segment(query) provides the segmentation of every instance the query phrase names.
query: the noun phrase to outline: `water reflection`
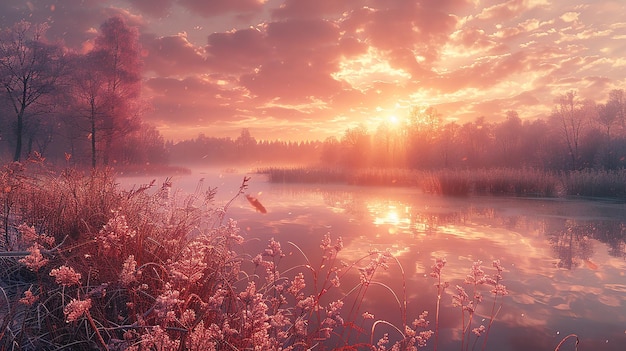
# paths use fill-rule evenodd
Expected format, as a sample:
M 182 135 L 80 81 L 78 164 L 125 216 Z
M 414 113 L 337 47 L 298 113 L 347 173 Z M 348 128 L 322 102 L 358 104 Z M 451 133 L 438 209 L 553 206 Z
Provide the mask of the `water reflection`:
M 293 220 L 284 217 L 277 221 L 267 217 L 258 220 L 275 229 L 274 236 L 299 242 L 303 248 L 313 251 L 319 245 L 315 240 L 323 231 L 343 236 L 346 246 L 340 256 L 347 261 L 357 260 L 372 249 L 390 250 L 402 265 L 403 271 L 393 267 L 379 274 L 377 278 L 396 291 L 403 291 L 403 278 L 407 285 L 407 299 L 410 319 L 425 309 L 433 311 L 436 293 L 427 274 L 435 257 L 448 257 L 448 263 L 444 276 L 452 284 L 462 284 L 472 262 L 478 259 L 488 262 L 498 258 L 506 265 L 505 282 L 510 292 L 489 338 L 490 349 L 506 350 L 553 349 L 562 337 L 570 333 L 578 333 L 586 349 L 621 350 L 626 341 L 626 289 L 625 234 L 626 212 L 623 204 L 607 204 L 596 202 L 530 199 L 483 198 L 458 199 L 432 196 L 396 189 L 269 186 L 264 193 L 272 195 L 275 215 L 291 213 Z M 442 350 L 458 348 L 460 322 L 457 311 L 451 307 L 451 290 L 443 300 L 448 303 L 442 310 Z M 387 291 L 373 289 L 362 307 L 369 311 L 384 309 L 377 317 L 393 321 L 397 307 L 385 303 L 393 300 Z M 480 310 L 476 312 L 487 318 L 488 312 Z M 296 213 L 306 213 L 308 218 L 297 217 Z

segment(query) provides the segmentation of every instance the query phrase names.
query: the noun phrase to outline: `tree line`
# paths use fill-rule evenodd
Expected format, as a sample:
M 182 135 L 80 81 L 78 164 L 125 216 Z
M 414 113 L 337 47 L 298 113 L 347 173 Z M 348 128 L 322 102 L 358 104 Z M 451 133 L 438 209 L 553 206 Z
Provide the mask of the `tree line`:
M 260 166 L 277 165 L 309 165 L 317 162 L 320 158 L 320 151 L 322 147 L 322 142 L 317 140 L 299 142 L 274 140 L 257 140 L 250 132 L 248 128 L 243 128 L 239 136 L 234 139 L 227 137 L 220 138 L 216 137 L 211 137 L 201 134 L 194 138 L 181 141 L 176 143 L 168 142 L 167 147 L 172 162 L 183 164 L 204 166 L 211 165 L 256 165 Z
M 123 163 L 165 162 L 167 158 L 164 139 L 155 128 L 143 122 L 140 118 L 146 107 L 140 98 L 142 65 L 140 53 L 139 36 L 137 29 L 128 25 L 121 17 L 112 17 L 102 24 L 91 48 L 84 53 L 75 52 L 57 43 L 49 43 L 45 37 L 47 24 L 34 24 L 22 21 L 0 33 L 0 132 L 0 157 L 19 161 L 31 154 L 37 153 L 52 160 L 59 160 L 93 167 Z
M 237 139 L 207 137 L 203 135 L 177 143 L 168 143 L 167 148 L 173 159 L 186 163 L 205 164 L 228 163 L 233 161 L 263 164 L 280 163 L 303 164 L 319 163 L 324 166 L 344 168 L 361 168 L 374 167 L 426 169 L 471 169 L 500 167 L 557 170 L 603 169 L 607 170 L 622 169 L 626 166 L 626 100 L 623 90 L 612 90 L 605 104 L 580 99 L 574 91 L 569 91 L 556 98 L 552 114 L 547 119 L 523 120 L 516 111 L 508 111 L 499 122 L 488 122 L 484 116 L 467 123 L 445 122 L 445 118 L 433 107 L 414 107 L 405 120 L 397 124 L 390 121 L 382 122 L 373 130 L 368 130 L 363 124 L 350 128 L 323 141 L 291 142 L 269 141 L 257 141 L 246 128 Z
M 593 168 L 610 170 L 623 169 L 626 165 L 626 100 L 623 90 L 612 90 L 605 104 L 579 98 L 575 91 L 569 91 L 556 98 L 553 112 L 545 119 L 523 120 L 516 111 L 508 111 L 501 122 L 488 122 L 484 116 L 467 123 L 444 122 L 444 117 L 431 107 L 413 107 L 405 122 L 397 125 L 390 122 L 381 123 L 374 131 L 368 131 L 363 125 L 348 129 L 339 137 L 331 137 L 325 140 L 322 147 L 321 159 L 323 163 L 359 168 L 366 167 L 393 167 L 427 169 L 457 168 L 466 169 L 501 167 L 512 168 L 530 168 L 552 170 L 576 170 Z

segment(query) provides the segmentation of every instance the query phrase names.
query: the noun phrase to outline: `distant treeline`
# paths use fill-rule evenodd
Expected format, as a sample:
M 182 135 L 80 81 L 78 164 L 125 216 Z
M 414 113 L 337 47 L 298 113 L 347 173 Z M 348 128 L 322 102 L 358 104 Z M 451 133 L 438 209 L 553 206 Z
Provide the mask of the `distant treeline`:
M 563 170 L 602 169 L 606 170 L 623 169 L 626 165 L 626 123 L 624 119 L 626 104 L 623 90 L 613 90 L 605 104 L 597 104 L 590 100 L 580 101 L 574 92 L 567 92 L 558 99 L 553 113 L 546 119 L 522 120 L 516 111 L 508 111 L 501 122 L 487 122 L 486 117 L 480 117 L 471 122 L 460 124 L 454 122 L 444 123 L 444 118 L 433 108 L 414 108 L 409 116 L 401 123 L 384 122 L 372 131 L 362 126 L 348 129 L 336 137 L 330 137 L 323 141 L 294 142 L 268 141 L 257 141 L 246 128 L 237 139 L 208 137 L 201 135 L 194 139 L 166 145 L 172 160 L 202 164 L 244 162 L 251 164 L 304 164 L 357 169 L 374 167 L 382 168 L 437 169 L 478 169 L 489 168 Z
M 258 165 L 274 165 L 289 164 L 308 165 L 319 161 L 323 143 L 319 141 L 287 142 L 283 141 L 257 141 L 245 127 L 237 139 L 227 138 L 208 137 L 203 134 L 194 139 L 190 139 L 175 143 L 168 142 L 166 146 L 172 163 L 190 165 L 226 165 L 241 164 L 253 166 Z

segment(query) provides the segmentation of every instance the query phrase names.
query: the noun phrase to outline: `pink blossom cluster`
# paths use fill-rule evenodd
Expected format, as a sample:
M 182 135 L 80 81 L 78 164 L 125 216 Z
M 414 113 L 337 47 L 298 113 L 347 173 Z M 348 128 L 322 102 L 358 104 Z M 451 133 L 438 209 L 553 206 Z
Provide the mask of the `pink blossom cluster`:
M 92 305 L 91 299 L 80 300 L 76 299 L 72 299 L 64 308 L 64 315 L 65 313 L 67 324 L 75 321 L 82 317 L 84 314 L 88 312 Z
M 391 255 L 388 251 L 383 252 L 376 250 L 374 250 L 369 253 L 373 257 L 368 264 L 364 267 L 359 268 L 360 279 L 361 283 L 365 283 L 369 282 L 372 278 L 376 270 L 380 267 L 386 269 L 389 267 L 387 262 Z
M 122 269 L 120 276 L 120 280 L 124 286 L 128 286 L 133 283 L 137 281 L 137 276 L 140 274 L 137 271 L 137 263 L 135 260 L 134 255 L 129 255 L 123 264 Z
M 32 292 L 31 290 L 26 290 L 23 295 L 24 295 L 19 301 L 20 303 L 28 306 L 32 306 L 39 298 L 39 296 L 35 296 Z
M 55 242 L 55 237 L 47 235 L 43 233 L 41 234 L 37 234 L 34 226 L 30 226 L 25 223 L 21 223 L 17 228 L 19 235 L 18 242 L 19 240 L 18 246 L 22 248 L 25 247 L 29 247 L 36 243 L 41 245 L 41 247 L 52 247 Z
M 57 284 L 67 287 L 74 285 L 80 285 L 81 274 L 77 272 L 71 267 L 63 265 L 58 268 L 52 269 L 49 274 L 49 275 L 54 277 Z
M 184 300 L 179 299 L 180 293 L 178 290 L 172 289 L 171 285 L 169 282 L 165 284 L 164 290 L 156 299 L 154 308 L 156 313 L 159 317 L 171 322 L 176 319 L 175 310 L 178 306 L 184 302 Z
M 19 262 L 25 265 L 29 269 L 34 272 L 36 272 L 44 266 L 50 261 L 42 256 L 41 251 L 41 245 L 35 242 L 28 250 L 30 254 L 20 259 Z
M 343 250 L 344 244 L 341 236 L 337 238 L 333 246 L 330 233 L 326 233 L 323 237 L 322 242 L 320 246 L 324 253 L 324 258 L 328 260 L 335 258 L 339 251 Z
M 120 214 L 119 210 L 112 211 L 113 215 L 98 233 L 97 240 L 101 246 L 101 249 L 106 253 L 113 251 L 121 251 L 123 245 L 129 238 L 133 238 L 136 234 L 135 230 L 131 230 L 127 223 L 125 215 Z
M 193 284 L 202 279 L 204 275 L 204 271 L 207 267 L 207 262 L 206 258 L 207 252 L 207 247 L 204 243 L 197 241 L 193 241 L 184 248 L 180 259 L 170 263 L 169 269 L 173 277 L 177 280 L 191 284 Z

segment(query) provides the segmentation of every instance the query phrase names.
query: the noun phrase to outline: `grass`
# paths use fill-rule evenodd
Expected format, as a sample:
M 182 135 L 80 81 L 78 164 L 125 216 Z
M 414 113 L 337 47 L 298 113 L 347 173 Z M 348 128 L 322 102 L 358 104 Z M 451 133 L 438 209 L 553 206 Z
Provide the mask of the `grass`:
M 257 172 L 268 175 L 269 181 L 279 183 L 334 183 L 379 186 L 393 186 L 416 187 L 426 192 L 454 196 L 484 195 L 534 197 L 558 197 L 573 196 L 626 199 L 626 170 L 609 171 L 597 170 L 588 170 L 557 173 L 533 169 L 508 169 L 468 170 L 447 170 L 425 171 L 398 169 L 365 169 L 353 170 L 334 168 L 301 168 L 269 168 L 261 169 Z
M 162 185 L 148 184 L 129 191 L 118 189 L 111 171 L 101 170 L 84 173 L 69 168 L 58 173 L 47 169 L 39 160 L 24 164 L 10 163 L 0 171 L 0 183 L 3 220 L 0 263 L 0 348 L 31 350 L 47 349 L 172 350 L 406 350 L 431 345 L 435 351 L 439 345 L 440 304 L 452 303 L 460 308 L 463 320 L 461 349 L 485 349 L 487 337 L 501 307 L 506 290 L 502 284 L 501 266 L 495 261 L 493 274 L 485 274 L 479 261 L 474 264 L 466 280 L 474 295 L 470 300 L 457 285 L 457 295 L 445 292 L 450 284 L 442 279 L 446 260 L 438 259 L 430 272 L 437 287 L 437 308 L 433 324 L 427 311 L 415 316 L 408 316 L 406 284 L 398 293 L 376 278 L 378 271 L 397 268 L 404 283 L 407 278 L 397 259 L 385 251 L 372 251 L 351 262 L 343 262 L 340 257 L 343 244 L 341 238 L 323 237 L 317 255 L 293 242 L 286 243 L 300 256 L 301 263 L 287 267 L 282 245 L 272 238 L 258 254 L 246 254 L 236 221 L 226 218 L 230 202 L 218 207 L 213 202 L 217 189 L 200 187 L 192 194 L 180 194 L 167 179 Z M 399 325 L 380 319 L 362 309 L 368 290 L 374 286 L 385 289 L 398 306 Z M 492 295 L 492 306 L 480 304 L 482 293 Z M 482 307 L 486 325 L 471 317 Z M 245 192 L 248 178 L 244 178 L 236 198 Z

